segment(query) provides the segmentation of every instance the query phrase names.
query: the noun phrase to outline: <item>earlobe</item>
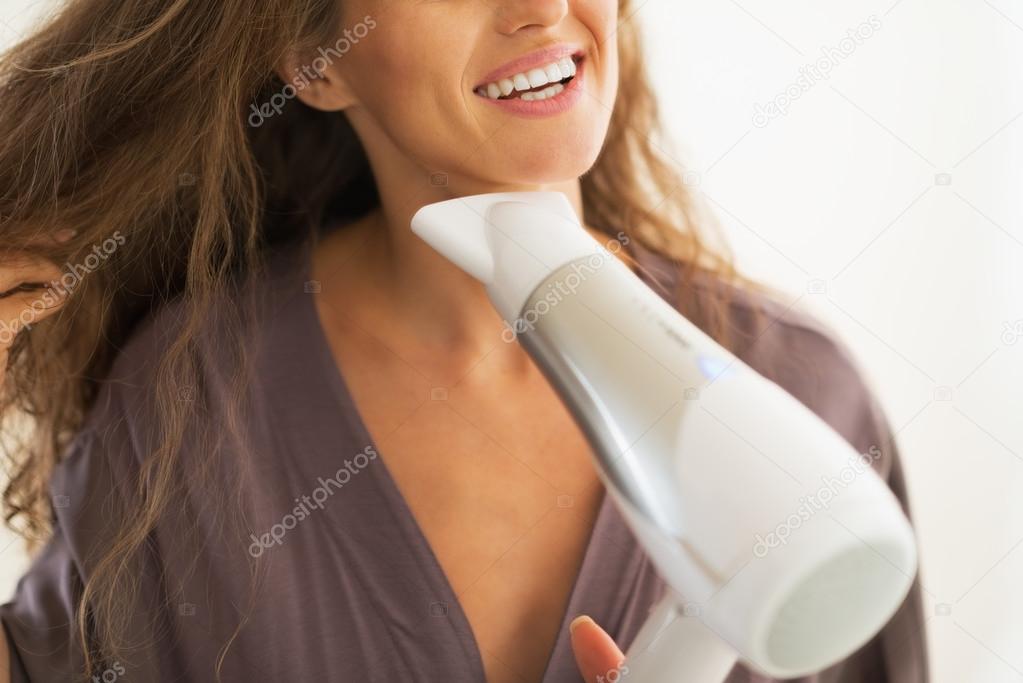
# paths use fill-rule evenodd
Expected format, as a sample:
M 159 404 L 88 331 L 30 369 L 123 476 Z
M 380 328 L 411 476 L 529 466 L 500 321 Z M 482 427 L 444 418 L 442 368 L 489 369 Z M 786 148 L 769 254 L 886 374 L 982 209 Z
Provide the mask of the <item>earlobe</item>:
M 330 66 L 318 72 L 312 65 L 302 62 L 293 56 L 289 56 L 276 71 L 279 78 L 283 81 L 285 89 L 294 91 L 289 94 L 297 98 L 308 106 L 325 111 L 338 111 L 346 109 L 357 102 L 350 88 L 338 70 Z

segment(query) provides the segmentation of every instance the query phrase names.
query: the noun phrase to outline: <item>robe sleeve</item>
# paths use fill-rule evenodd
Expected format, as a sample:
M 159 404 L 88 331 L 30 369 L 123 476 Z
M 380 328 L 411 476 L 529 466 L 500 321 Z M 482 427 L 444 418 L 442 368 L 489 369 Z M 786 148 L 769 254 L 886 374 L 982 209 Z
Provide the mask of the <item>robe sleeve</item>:
M 898 444 L 878 399 L 850 350 L 832 330 L 805 314 L 776 307 L 768 309 L 766 327 L 762 327 L 741 357 L 745 362 L 792 394 L 836 430 L 862 455 L 880 451 L 880 457 L 869 459 L 876 472 L 884 479 L 901 504 L 908 517 L 912 518 Z M 797 679 L 801 683 L 925 683 L 929 680 L 922 587 L 917 576 L 905 600 L 888 624 L 867 644 L 838 664 L 813 676 Z M 770 680 L 736 667 L 727 683 L 753 682 L 762 683 Z
M 125 518 L 128 478 L 135 469 L 134 450 L 114 393 L 102 391 L 86 423 L 68 447 L 65 456 L 53 473 L 49 485 L 53 515 L 52 534 L 20 580 L 10 601 L 0 606 L 0 618 L 10 653 L 12 683 L 43 683 L 81 680 L 83 659 L 78 642 L 75 611 L 80 598 L 89 562 L 108 547 L 116 520 Z

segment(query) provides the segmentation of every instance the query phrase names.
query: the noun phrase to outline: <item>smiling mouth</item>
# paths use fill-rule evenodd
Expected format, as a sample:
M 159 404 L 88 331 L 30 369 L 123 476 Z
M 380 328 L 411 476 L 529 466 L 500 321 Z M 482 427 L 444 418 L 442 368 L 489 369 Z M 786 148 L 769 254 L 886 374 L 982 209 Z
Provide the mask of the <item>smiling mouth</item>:
M 584 56 L 580 53 L 504 78 L 494 82 L 477 86 L 473 92 L 482 97 L 499 100 L 520 99 L 528 101 L 541 100 L 553 97 L 563 91 L 566 85 L 576 77 L 578 65 L 582 62 Z

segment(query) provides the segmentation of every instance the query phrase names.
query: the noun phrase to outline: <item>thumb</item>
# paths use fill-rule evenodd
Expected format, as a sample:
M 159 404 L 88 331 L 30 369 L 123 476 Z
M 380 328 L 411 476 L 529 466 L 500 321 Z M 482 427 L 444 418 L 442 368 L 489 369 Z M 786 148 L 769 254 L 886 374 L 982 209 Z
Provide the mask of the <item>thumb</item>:
M 588 616 L 580 616 L 572 621 L 569 628 L 572 647 L 578 667 L 586 683 L 605 683 L 619 678 L 615 673 L 623 673 L 619 671 L 625 659 L 624 655 L 609 635 Z

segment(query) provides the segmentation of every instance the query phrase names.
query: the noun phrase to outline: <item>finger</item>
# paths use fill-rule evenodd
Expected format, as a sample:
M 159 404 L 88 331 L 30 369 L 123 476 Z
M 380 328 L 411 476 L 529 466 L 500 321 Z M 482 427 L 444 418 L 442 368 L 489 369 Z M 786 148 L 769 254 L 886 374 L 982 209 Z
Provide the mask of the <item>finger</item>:
M 52 282 L 59 280 L 62 275 L 62 271 L 56 264 L 43 258 L 24 256 L 24 257 L 4 259 L 0 265 L 0 296 L 8 295 L 21 285 L 35 285 L 44 287 Z
M 78 234 L 73 229 L 63 229 L 39 240 L 33 240 L 25 250 L 5 250 L 0 253 L 0 350 L 5 350 L 11 346 L 19 332 L 27 326 L 38 322 L 55 312 L 66 299 L 68 293 L 61 284 L 64 273 L 54 262 L 44 257 L 32 254 L 28 250 L 35 246 L 44 246 L 47 241 L 51 244 L 66 244 Z
M 11 346 L 16 336 L 25 326 L 38 323 L 58 310 L 66 298 L 66 294 L 61 288 L 48 287 L 40 289 L 20 292 L 16 294 L 12 294 L 0 299 L 0 348 Z
M 39 322 L 46 317 L 49 313 L 38 313 L 30 309 L 26 309 L 15 316 L 4 315 L 0 317 L 0 349 L 7 349 L 13 346 L 16 339 L 20 332 L 24 329 Z
M 570 625 L 571 642 L 577 664 L 586 683 L 595 683 L 614 679 L 614 671 L 620 668 L 625 659 L 624 655 L 609 635 L 588 616 L 579 616 Z

